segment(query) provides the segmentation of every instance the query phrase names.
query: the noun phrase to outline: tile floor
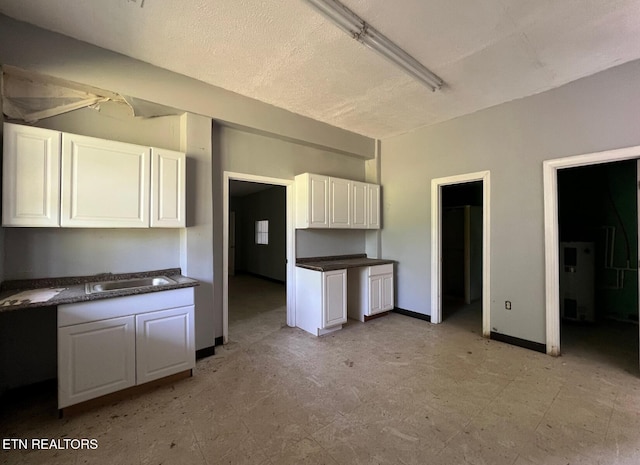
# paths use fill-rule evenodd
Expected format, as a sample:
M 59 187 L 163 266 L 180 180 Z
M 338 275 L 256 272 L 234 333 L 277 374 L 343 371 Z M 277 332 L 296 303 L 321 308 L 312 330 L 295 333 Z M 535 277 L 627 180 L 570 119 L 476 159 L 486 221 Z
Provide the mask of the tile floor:
M 394 313 L 367 323 L 351 322 L 342 330 L 320 339 L 285 325 L 284 296 L 282 285 L 262 282 L 250 292 L 245 290 L 253 280 L 240 276 L 231 282 L 230 343 L 213 356 L 198 362 L 194 377 L 69 418 L 56 419 L 55 389 L 32 389 L 3 399 L 0 426 L 0 438 L 96 438 L 97 450 L 0 450 L 1 464 L 123 464 L 176 465 L 251 464 L 259 465 L 302 464 L 486 464 L 497 465 L 640 464 L 640 378 L 637 372 L 572 353 L 556 358 L 479 337 L 459 314 L 437 326 Z

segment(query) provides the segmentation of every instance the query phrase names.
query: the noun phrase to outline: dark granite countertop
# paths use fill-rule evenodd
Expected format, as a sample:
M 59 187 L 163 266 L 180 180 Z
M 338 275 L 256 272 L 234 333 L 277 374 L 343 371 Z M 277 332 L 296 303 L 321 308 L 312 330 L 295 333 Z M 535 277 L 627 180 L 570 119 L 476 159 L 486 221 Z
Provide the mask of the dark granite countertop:
M 76 277 L 45 278 L 26 280 L 5 281 L 0 286 L 0 301 L 3 301 L 9 297 L 27 291 L 35 291 L 62 290 L 48 300 L 40 302 L 21 301 L 12 305 L 0 305 L 0 313 L 28 308 L 56 306 L 63 304 L 97 300 L 155 292 L 190 287 L 199 286 L 198 281 L 182 275 L 179 267 L 161 270 L 119 274 L 105 273 L 96 275 Z M 157 276 L 165 276 L 174 280 L 176 284 L 171 284 L 115 290 L 106 292 L 87 294 L 85 290 L 85 284 L 90 282 L 113 281 Z
M 366 254 L 357 254 L 353 255 L 331 256 L 323 257 L 301 258 L 296 259 L 296 266 L 320 272 L 360 267 L 381 265 L 386 264 L 393 264 L 394 260 L 380 259 L 375 259 L 367 258 Z

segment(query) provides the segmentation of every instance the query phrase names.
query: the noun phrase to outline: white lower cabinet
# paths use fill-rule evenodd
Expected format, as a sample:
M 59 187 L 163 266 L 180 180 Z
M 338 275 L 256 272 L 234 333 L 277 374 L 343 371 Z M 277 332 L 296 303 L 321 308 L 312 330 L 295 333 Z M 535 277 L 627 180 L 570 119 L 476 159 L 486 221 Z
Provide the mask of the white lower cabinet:
M 318 336 L 340 329 L 347 320 L 347 277 L 346 270 L 341 270 L 322 272 L 296 267 L 296 326 L 308 332 Z
M 138 384 L 151 381 L 179 372 L 193 368 L 194 346 L 193 336 L 194 332 L 193 306 L 176 308 L 136 315 L 136 378 Z
M 365 321 L 366 318 L 382 312 L 388 311 L 394 309 L 394 283 L 393 264 L 386 264 L 373 266 L 356 268 L 349 269 L 348 278 L 348 314 L 350 318 Z
M 135 360 L 135 340 L 134 317 L 128 316 L 64 327 L 58 329 L 58 367 L 59 409 L 64 407 L 136 385 Z
M 62 305 L 58 306 L 58 407 L 63 408 L 116 391 L 191 369 L 195 366 L 194 316 L 193 287 L 116 298 Z

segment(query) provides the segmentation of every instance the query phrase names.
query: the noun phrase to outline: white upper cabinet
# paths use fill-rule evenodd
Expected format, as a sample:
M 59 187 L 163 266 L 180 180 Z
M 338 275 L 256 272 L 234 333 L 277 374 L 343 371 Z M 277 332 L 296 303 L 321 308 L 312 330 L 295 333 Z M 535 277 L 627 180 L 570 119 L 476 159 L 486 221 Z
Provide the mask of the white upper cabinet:
M 149 210 L 150 148 L 129 144 L 63 133 L 62 168 L 61 227 L 149 227 Z
M 334 228 L 351 228 L 351 219 L 352 203 L 351 198 L 352 194 L 351 190 L 352 182 L 344 179 L 329 177 L 329 227 Z
M 329 177 L 320 175 L 306 173 L 296 177 L 296 226 L 299 228 L 329 228 Z
M 296 184 L 296 228 L 329 228 L 380 229 L 380 186 L 372 184 L 314 174 L 307 173 L 295 176 Z
M 3 226 L 21 226 L 30 227 L 45 226 L 113 228 L 186 227 L 186 157 L 184 153 L 19 125 L 4 123 L 3 178 Z
M 352 213 L 351 228 L 366 229 L 368 228 L 368 205 L 369 185 L 366 183 L 353 181 L 352 184 Z
M 60 182 L 60 154 L 61 132 L 27 126 L 5 123 L 3 139 L 3 196 L 2 205 L 3 209 L 2 226 L 54 227 L 59 226 L 60 200 L 59 196 Z
M 367 218 L 367 229 L 381 229 L 380 210 L 380 186 L 373 184 L 368 184 L 367 200 L 367 209 L 368 213 Z
M 151 153 L 151 212 L 150 227 L 186 227 L 185 215 L 186 203 L 185 195 L 186 167 L 186 157 L 184 153 L 162 149 L 152 148 Z

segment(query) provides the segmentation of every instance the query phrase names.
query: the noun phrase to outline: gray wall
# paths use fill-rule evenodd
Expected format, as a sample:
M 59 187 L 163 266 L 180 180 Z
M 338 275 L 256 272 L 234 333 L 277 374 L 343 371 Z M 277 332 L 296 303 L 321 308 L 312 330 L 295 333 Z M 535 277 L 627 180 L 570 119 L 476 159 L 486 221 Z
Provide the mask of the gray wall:
M 399 307 L 430 315 L 430 225 L 431 179 L 484 170 L 491 170 L 491 330 L 540 343 L 545 343 L 544 246 L 542 160 L 631 146 L 640 145 L 640 62 L 636 61 L 577 81 L 551 91 L 498 106 L 447 122 L 382 141 L 381 175 L 384 188 L 382 244 L 384 257 L 397 260 L 397 303 Z M 511 312 L 504 309 L 504 300 L 510 300 L 513 305 Z
M 215 125 L 213 133 L 214 183 L 214 276 L 222 275 L 222 213 L 223 207 L 222 188 L 224 171 L 263 176 L 292 181 L 297 174 L 309 172 L 363 181 L 365 180 L 365 161 L 360 158 L 346 155 L 329 150 L 298 143 L 287 139 L 221 125 Z M 320 232 L 321 243 L 302 240 L 296 243 L 297 257 L 365 252 L 365 231 L 340 231 L 336 230 Z M 222 336 L 222 282 L 217 280 L 214 284 L 214 308 L 219 309 L 216 313 L 216 336 Z M 305 231 L 297 231 L 296 235 L 297 239 L 304 235 Z
M 180 231 L 176 229 L 103 229 L 47 228 L 5 228 L 5 279 L 24 279 L 57 276 L 77 276 L 108 272 L 131 272 L 176 267 L 180 265 Z M 132 143 L 176 150 L 180 149 L 181 116 L 175 116 L 146 119 L 132 117 L 125 105 L 112 102 L 100 105 L 100 110 L 82 109 L 36 122 L 34 126 Z
M 200 280 L 201 285 L 196 289 L 196 349 L 213 346 L 215 337 L 222 336 L 222 171 L 227 170 L 292 179 L 295 174 L 312 171 L 364 180 L 364 160 L 374 158 L 374 140 L 324 124 L 163 69 L 57 34 L 0 15 L 0 64 L 7 64 L 154 102 L 189 112 L 180 118 L 179 149 L 187 153 L 187 228 L 179 232 L 179 255 L 181 267 L 186 274 Z M 175 126 L 165 133 L 153 134 L 159 145 L 170 149 L 176 142 Z M 212 120 L 221 120 L 245 127 L 246 131 L 227 129 L 212 136 Z M 78 122 L 79 133 L 87 130 L 98 131 L 94 135 L 107 138 L 100 128 L 88 121 Z M 164 137 L 171 137 L 170 144 L 163 141 Z M 166 256 L 166 262 L 173 261 L 173 256 Z M 5 276 L 13 272 L 5 268 Z M 124 132 L 123 137 L 134 136 Z
M 282 186 L 276 186 L 262 191 L 234 199 L 236 218 L 236 271 L 243 271 L 284 282 L 286 281 L 286 188 Z M 255 244 L 255 222 L 260 220 L 269 220 L 269 244 Z M 230 198 L 230 212 L 232 202 Z

